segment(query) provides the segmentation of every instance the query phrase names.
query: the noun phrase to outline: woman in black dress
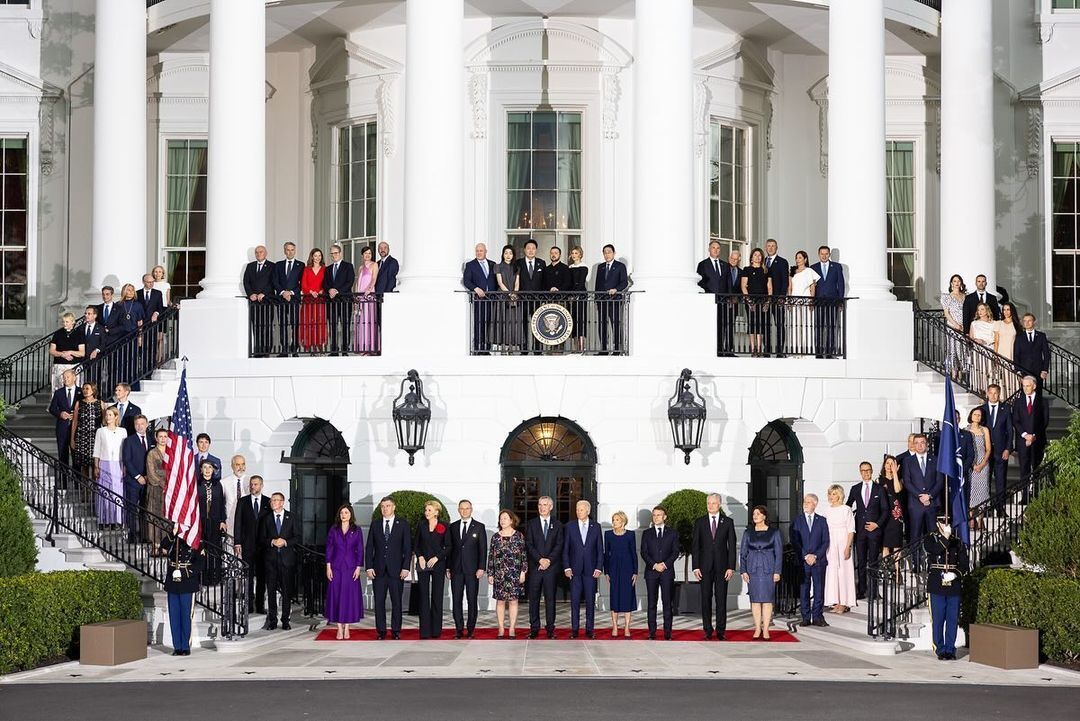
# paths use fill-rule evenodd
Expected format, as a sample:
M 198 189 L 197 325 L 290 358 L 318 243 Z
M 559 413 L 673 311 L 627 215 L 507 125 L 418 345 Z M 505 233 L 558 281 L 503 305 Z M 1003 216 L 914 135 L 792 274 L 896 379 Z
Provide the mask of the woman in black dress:
M 72 465 L 75 470 L 89 478 L 94 478 L 94 468 L 93 457 L 96 433 L 102 425 L 105 404 L 98 398 L 96 385 L 88 382 L 82 385 L 82 398 L 76 401 L 71 426 L 71 447 Z
M 901 548 L 904 544 L 904 511 L 906 500 L 903 484 L 899 476 L 897 459 L 891 455 L 886 455 L 879 475 L 878 482 L 884 489 L 889 509 L 889 517 L 883 530 L 882 541 L 882 555 L 887 556 Z
M 63 372 L 73 368 L 85 355 L 84 333 L 74 331 L 76 320 L 74 314 L 67 312 L 62 315 L 62 328 L 53 334 L 49 347 L 49 353 L 53 360 L 51 379 L 52 391 L 56 390 L 63 386 Z
M 571 284 L 570 289 L 574 294 L 569 297 L 571 313 L 573 323 L 572 336 L 578 352 L 583 353 L 585 349 L 587 330 L 587 298 L 584 293 L 587 289 L 588 266 L 583 263 L 583 252 L 581 248 L 576 246 L 569 251 Z
M 424 519 L 418 525 L 414 547 L 417 566 L 417 580 L 415 588 L 419 595 L 419 638 L 424 639 L 437 639 L 441 636 L 443 613 L 443 593 L 447 567 L 446 558 L 448 550 L 446 526 L 438 520 L 442 507 L 438 500 L 428 500 L 424 507 Z
M 772 294 L 772 282 L 764 267 L 764 252 L 759 248 L 754 248 L 750 254 L 749 265 L 740 272 L 741 293 L 747 297 L 748 313 L 748 331 L 750 350 L 753 357 L 761 357 L 763 353 L 763 341 L 766 328 L 766 318 L 768 299 Z

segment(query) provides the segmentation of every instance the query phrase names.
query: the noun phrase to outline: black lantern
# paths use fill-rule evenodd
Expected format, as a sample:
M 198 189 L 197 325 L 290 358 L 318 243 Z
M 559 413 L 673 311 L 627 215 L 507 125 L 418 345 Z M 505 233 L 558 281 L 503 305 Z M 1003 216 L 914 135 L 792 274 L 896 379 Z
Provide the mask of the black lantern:
M 683 451 L 685 464 L 690 464 L 690 453 L 694 450 L 700 448 L 705 419 L 707 414 L 703 399 L 698 392 L 698 385 L 689 369 L 683 369 L 676 384 L 675 392 L 669 401 L 668 414 L 675 449 Z
M 425 447 L 426 436 L 431 417 L 430 405 L 423 393 L 423 385 L 416 370 L 409 370 L 406 378 L 402 381 L 400 393 L 394 401 L 392 415 L 397 435 L 398 447 L 409 454 L 409 466 L 414 465 L 414 454 Z M 406 392 L 406 383 L 409 387 Z

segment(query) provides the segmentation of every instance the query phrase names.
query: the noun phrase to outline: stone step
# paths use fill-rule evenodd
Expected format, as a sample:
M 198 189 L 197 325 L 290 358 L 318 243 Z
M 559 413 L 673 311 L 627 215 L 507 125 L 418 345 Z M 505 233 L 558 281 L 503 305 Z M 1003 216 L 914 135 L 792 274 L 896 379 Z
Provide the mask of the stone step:
M 825 620 L 832 625 L 828 627 L 800 627 L 796 629 L 798 635 L 810 639 L 830 643 L 860 652 L 868 655 L 881 656 L 891 656 L 900 653 L 903 649 L 900 643 L 894 640 L 874 639 L 868 636 L 864 626 L 861 632 L 855 631 L 833 624 L 832 614 L 827 614 L 831 617 Z
M 129 567 L 122 563 L 108 560 L 104 560 L 100 562 L 87 562 L 83 564 L 90 570 L 110 571 L 127 571 Z
M 94 548 L 87 548 L 80 547 L 76 548 L 63 549 L 64 556 L 71 562 L 84 564 L 95 563 L 102 563 L 106 561 L 104 554 L 100 551 Z

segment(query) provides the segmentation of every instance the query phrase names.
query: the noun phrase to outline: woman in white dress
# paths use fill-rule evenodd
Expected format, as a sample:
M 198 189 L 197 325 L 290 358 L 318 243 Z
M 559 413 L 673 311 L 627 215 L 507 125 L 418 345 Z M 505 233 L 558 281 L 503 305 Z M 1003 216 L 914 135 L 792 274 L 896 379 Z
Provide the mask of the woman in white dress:
M 814 335 L 812 306 L 810 301 L 803 302 L 795 301 L 788 309 L 788 328 L 787 337 L 790 348 L 785 351 L 792 354 L 803 355 L 812 353 Z M 810 267 L 807 254 L 801 250 L 795 253 L 795 263 L 790 272 L 788 297 L 812 298 L 815 294 L 816 283 L 820 278 L 819 274 Z
M 105 489 L 117 495 L 120 499 L 124 498 L 121 455 L 122 444 L 127 435 L 126 430 L 119 425 L 119 412 L 114 405 L 104 411 L 104 426 L 96 430 L 93 456 L 97 479 L 97 483 Z M 122 506 L 113 499 L 107 498 L 102 493 L 97 500 L 97 513 L 99 524 L 119 526 L 123 521 Z
M 833 613 L 845 613 L 856 604 L 856 586 L 853 547 L 855 535 L 855 521 L 851 507 L 844 504 L 844 489 L 836 484 L 829 486 L 827 494 L 829 505 L 823 512 L 828 524 L 829 536 L 824 596 L 825 605 L 832 606 Z
M 979 303 L 976 309 L 976 315 L 969 329 L 969 337 L 975 345 L 991 351 L 997 346 L 997 336 L 996 325 L 987 304 Z M 970 382 L 975 385 L 974 391 L 981 394 L 985 394 L 986 387 L 991 383 L 994 372 L 994 357 L 989 353 L 976 351 L 973 355 Z
M 153 288 L 162 292 L 163 302 L 165 307 L 169 307 L 170 303 L 170 296 L 171 284 L 167 282 L 164 266 L 158 265 L 153 268 L 151 272 L 153 279 Z
M 963 335 L 963 305 L 966 295 L 966 287 L 961 275 L 953 274 L 949 282 L 949 292 L 943 293 L 940 299 L 947 327 L 956 333 L 946 333 L 945 344 L 945 362 L 955 382 L 966 372 L 965 352 L 961 341 L 956 335 Z

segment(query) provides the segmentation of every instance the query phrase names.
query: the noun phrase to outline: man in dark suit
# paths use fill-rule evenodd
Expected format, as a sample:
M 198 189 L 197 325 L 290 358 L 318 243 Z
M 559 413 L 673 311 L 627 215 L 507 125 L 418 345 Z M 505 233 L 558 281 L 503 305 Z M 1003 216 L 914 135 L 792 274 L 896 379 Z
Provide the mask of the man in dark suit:
M 390 249 L 388 244 L 384 241 L 378 244 L 377 251 L 379 258 L 377 262 L 378 267 L 378 271 L 376 279 L 375 292 L 380 293 L 392 292 L 396 289 L 397 281 L 397 275 L 399 271 L 399 264 L 397 260 L 390 255 Z
M 270 498 L 271 512 L 263 517 L 260 536 L 264 553 L 264 561 L 268 599 L 268 612 L 263 628 L 269 630 L 277 629 L 278 609 L 278 594 L 281 594 L 281 629 L 290 630 L 289 620 L 294 591 L 294 581 L 297 558 L 295 547 L 298 541 L 295 525 L 290 512 L 284 510 L 285 499 L 283 493 L 274 493 Z
M 300 288 L 304 265 L 302 261 L 296 259 L 296 244 L 287 241 L 283 247 L 285 258 L 274 265 L 272 276 L 272 288 L 278 306 L 281 355 L 297 354 L 297 332 L 301 295 Z
M 249 566 L 248 587 L 248 613 L 265 614 L 266 576 L 265 558 L 267 549 L 258 540 L 264 519 L 271 514 L 271 499 L 262 494 L 263 478 L 258 475 L 252 475 L 249 480 L 249 494 L 238 500 L 233 520 L 234 534 L 234 552 Z
M 165 308 L 163 296 L 161 291 L 154 288 L 154 280 L 152 274 L 144 274 L 142 278 L 143 287 L 138 290 L 136 294 L 136 300 L 142 306 L 146 324 L 156 322 Z
M 928 452 L 927 437 L 921 433 L 915 435 L 915 454 L 905 459 L 903 470 L 903 483 L 908 495 L 907 519 L 910 539 L 914 541 L 921 538 L 934 529 L 936 514 L 945 486 L 944 476 L 937 470 L 937 459 L 934 454 Z M 917 550 L 916 554 L 917 560 L 921 555 Z
M 372 582 L 377 635 L 380 640 L 386 638 L 386 593 L 390 594 L 391 608 L 391 637 L 396 640 L 400 638 L 404 581 L 409 576 L 412 550 L 411 531 L 407 520 L 396 517 L 396 505 L 393 499 L 387 495 L 380 502 L 381 519 L 371 522 L 366 545 L 366 561 L 367 575 Z
M 141 408 L 130 401 L 129 397 L 131 390 L 130 384 L 124 383 L 117 383 L 114 392 L 115 403 L 119 416 L 119 425 L 124 428 L 129 436 L 135 432 L 135 420 L 142 413 Z
M 990 384 L 987 388 L 987 401 L 981 406 L 983 418 L 982 422 L 989 430 L 992 450 L 989 459 L 990 474 L 994 485 L 994 506 L 999 513 L 1003 512 L 1007 479 L 1008 460 L 1014 447 L 1014 435 L 1012 421 L 1012 408 L 1000 400 L 1001 390 L 998 384 Z
M 867 577 L 867 571 L 869 564 L 881 555 L 883 529 L 888 520 L 890 511 L 885 489 L 874 481 L 872 464 L 864 460 L 859 467 L 861 482 L 855 484 L 851 487 L 846 504 L 853 507 L 855 520 L 857 599 L 865 598 L 867 591 L 873 592 L 874 587 Z
M 542 270 L 542 279 L 544 290 L 552 293 L 569 290 L 571 286 L 571 280 L 569 267 L 561 261 L 561 249 L 553 245 L 549 250 L 550 263 Z
M 896 456 L 897 468 L 897 473 L 902 481 L 903 476 L 906 459 L 915 455 L 915 438 L 917 434 L 913 433 L 909 433 L 907 440 L 907 450 L 901 453 Z
M 740 276 L 741 253 L 733 249 L 729 254 L 727 263 L 721 264 L 722 274 L 719 285 L 718 310 L 718 355 L 722 357 L 735 357 L 734 332 L 740 299 L 736 297 L 741 295 Z
M 104 341 L 103 347 L 107 347 L 122 337 L 123 314 L 118 304 L 114 300 L 114 288 L 110 286 L 105 286 L 101 288 L 102 303 L 96 306 L 97 317 L 100 323 Z
M 252 351 L 258 356 L 264 356 L 269 353 L 272 342 L 273 327 L 272 314 L 272 304 L 275 297 L 273 287 L 274 264 L 267 260 L 267 248 L 259 244 L 254 250 L 255 260 L 247 264 L 243 277 L 244 294 L 249 302 L 249 321 L 251 328 Z
M 657 621 L 657 604 L 658 598 L 663 600 L 663 624 L 665 641 L 672 638 L 673 614 L 673 596 L 675 585 L 674 564 L 680 552 L 677 529 L 666 527 L 667 512 L 663 506 L 659 505 L 652 509 L 653 527 L 642 532 L 640 551 L 644 564 L 644 575 L 647 591 L 647 612 L 649 639 L 655 640 Z
M 1001 320 L 1001 310 L 996 296 L 986 290 L 987 282 L 986 276 L 979 274 L 975 280 L 976 290 L 965 297 L 962 309 L 962 318 L 965 335 L 969 332 L 970 326 L 976 315 L 977 306 L 981 303 L 985 303 L 989 308 L 993 320 Z
M 1049 421 L 1049 411 L 1047 402 L 1037 388 L 1036 378 L 1029 375 L 1022 378 L 1022 393 L 1012 405 L 1012 423 L 1015 435 L 1015 446 L 1019 459 L 1021 479 L 1026 480 L 1030 478 L 1033 472 L 1042 462 L 1047 443 L 1046 432 Z M 1024 501 L 1026 504 L 1028 495 L 1025 491 Z
M 579 500 L 575 506 L 576 522 L 569 524 L 564 530 L 563 563 L 565 576 L 570 579 L 571 613 L 571 639 L 578 638 L 580 625 L 580 606 L 584 600 L 586 612 L 586 638 L 595 639 L 594 623 L 597 582 L 603 572 L 604 555 L 601 525 L 590 518 L 591 504 L 585 500 Z
M 713 294 L 719 293 L 720 286 L 723 274 L 723 270 L 727 264 L 720 259 L 721 247 L 719 241 L 714 240 L 709 243 L 708 257 L 700 261 L 697 266 L 696 271 L 699 276 L 698 286 L 706 293 Z
M 840 304 L 845 295 L 845 283 L 842 265 L 831 260 L 831 250 L 826 244 L 818 248 L 819 261 L 810 267 L 820 276 L 815 288 L 815 353 L 818 358 L 834 358 L 840 352 L 839 343 Z
M 477 603 L 480 579 L 484 576 L 487 560 L 487 536 L 484 524 L 472 518 L 472 505 L 470 500 L 463 500 L 458 503 L 459 520 L 450 525 L 449 534 L 448 575 L 451 585 L 453 615 L 456 629 L 455 638 L 460 639 L 465 633 L 469 638 L 473 637 L 478 611 Z M 465 623 L 462 604 L 463 591 L 468 604 L 468 619 Z
M 81 333 L 85 347 L 85 354 L 83 376 L 85 382 L 91 382 L 100 388 L 103 375 L 102 371 L 101 362 L 95 363 L 88 363 L 99 357 L 105 345 L 105 339 L 103 331 L 103 327 L 99 321 L 97 305 L 87 305 L 84 312 L 84 326 L 76 332 Z
M 829 532 L 826 518 L 815 513 L 818 502 L 817 495 L 807 493 L 803 502 L 803 513 L 793 519 L 790 529 L 790 540 L 797 556 L 803 560 L 802 575 L 800 586 L 800 608 L 802 619 L 799 626 L 829 626 L 823 617 L 824 589 L 829 541 Z
M 599 334 L 602 355 L 608 353 L 609 324 L 613 338 L 613 349 L 615 353 L 625 353 L 629 350 L 624 346 L 621 319 L 621 309 L 623 301 L 621 294 L 628 288 L 629 282 L 626 265 L 615 259 L 615 247 L 608 243 L 602 250 L 604 261 L 598 268 L 594 285 L 599 321 Z
M 530 622 L 530 639 L 538 638 L 540 628 L 540 602 L 542 593 L 545 606 L 545 629 L 549 639 L 555 638 L 555 591 L 557 575 L 562 567 L 563 543 L 563 529 L 559 521 L 551 515 L 553 500 L 547 496 L 541 496 L 537 502 L 538 516 L 528 521 L 526 535 L 527 571 L 526 579 Z
M 737 566 L 736 536 L 732 520 L 720 512 L 721 499 L 719 494 L 714 493 L 707 496 L 707 514 L 697 519 L 693 527 L 692 564 L 695 578 L 701 582 L 700 589 L 703 628 L 705 641 L 712 638 L 714 629 L 712 618 L 714 599 L 716 604 L 716 621 L 715 630 L 717 640 L 725 640 L 727 603 L 727 585 Z
M 1051 355 L 1048 341 L 1046 336 L 1043 332 L 1036 330 L 1036 317 L 1030 313 L 1026 313 L 1022 318 L 1023 330 L 1015 337 L 1013 358 L 1015 363 L 1026 373 L 1030 373 L 1036 380 L 1037 391 L 1041 392 L 1049 371 Z
M 778 243 L 773 239 L 768 239 L 765 244 L 765 265 L 767 274 L 772 283 L 772 297 L 787 298 L 790 279 L 789 270 L 789 262 L 784 258 L 778 255 Z M 787 307 L 781 302 L 773 304 L 765 319 L 765 355 L 775 352 L 777 357 L 786 357 L 785 349 L 786 333 L 786 317 Z M 770 325 L 775 327 L 775 346 L 772 341 Z
M 57 448 L 57 457 L 62 465 L 69 465 L 70 459 L 71 425 L 75 404 L 81 396 L 81 392 L 76 386 L 76 376 L 74 371 L 69 369 L 62 373 L 63 386 L 54 392 L 49 406 L 48 411 L 56 420 L 55 429 Z
M 490 346 L 488 336 L 493 300 L 485 298 L 487 293 L 498 290 L 494 263 L 486 257 L 486 244 L 478 243 L 475 247 L 475 258 L 465 264 L 462 282 L 463 287 L 473 293 L 472 302 L 473 326 L 472 353 L 478 355 L 488 355 Z
M 536 355 L 541 354 L 541 346 L 532 333 L 530 325 L 532 315 L 541 302 L 537 294 L 545 291 L 543 275 L 545 264 L 543 260 L 536 257 L 537 247 L 536 241 L 530 238 L 524 244 L 524 256 L 516 261 L 519 280 L 519 292 L 527 295 L 521 301 L 521 310 L 523 318 L 523 336 L 526 340 L 522 350 L 531 347 L 531 352 Z
M 125 438 L 121 446 L 121 458 L 123 470 L 123 488 L 125 503 L 125 524 L 128 530 L 128 543 L 137 543 L 139 539 L 139 525 L 140 517 L 139 510 L 144 502 L 146 482 L 146 456 L 152 445 L 147 434 L 148 421 L 146 417 L 140 413 L 133 420 L 134 432 Z
M 211 443 L 211 439 L 209 435 L 205 433 L 199 433 L 196 438 L 196 468 L 204 461 L 208 461 L 214 466 L 214 472 L 212 478 L 215 481 L 220 481 L 221 477 L 221 462 L 219 458 L 209 453 Z
M 328 300 L 328 318 L 330 330 L 330 355 L 347 355 L 351 350 L 351 336 L 353 323 L 352 300 L 355 278 L 354 266 L 348 261 L 344 260 L 342 247 L 336 243 L 330 246 L 330 261 L 324 273 L 324 288 L 327 292 Z

